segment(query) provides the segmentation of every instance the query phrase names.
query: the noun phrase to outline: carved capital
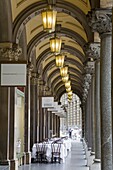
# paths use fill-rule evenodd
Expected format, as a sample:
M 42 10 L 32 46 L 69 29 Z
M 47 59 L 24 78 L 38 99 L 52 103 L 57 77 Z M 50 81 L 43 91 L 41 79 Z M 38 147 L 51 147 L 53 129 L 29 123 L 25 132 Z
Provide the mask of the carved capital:
M 92 10 L 92 11 L 88 13 L 87 17 L 88 17 L 89 26 L 91 27 L 93 32 L 98 32 L 99 34 L 108 33 L 112 31 L 112 10 L 110 9 L 95 9 L 97 10 Z
M 38 83 L 38 74 L 36 72 L 32 72 L 31 75 L 31 84 L 33 85 L 37 85 Z
M 16 44 L 12 44 L 14 45 L 11 47 L 5 47 L 1 48 L 0 46 L 0 60 L 11 61 L 18 61 L 19 57 L 22 53 L 22 49 Z
M 31 71 L 32 71 L 34 67 L 32 63 L 30 62 L 28 62 L 27 67 L 27 73 L 31 78 Z
M 100 59 L 100 43 L 87 43 L 87 45 L 86 43 L 84 47 L 86 54 L 86 56 L 90 58 L 93 58 L 95 60 Z

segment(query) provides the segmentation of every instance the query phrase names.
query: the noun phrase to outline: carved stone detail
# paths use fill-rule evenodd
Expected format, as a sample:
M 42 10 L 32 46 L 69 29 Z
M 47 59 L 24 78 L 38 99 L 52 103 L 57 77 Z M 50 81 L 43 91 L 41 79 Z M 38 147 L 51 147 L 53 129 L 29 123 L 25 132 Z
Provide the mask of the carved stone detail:
M 97 10 L 92 10 L 92 11 L 88 13 L 87 18 L 88 16 L 89 26 L 91 27 L 93 32 L 97 32 L 101 34 L 111 32 L 112 30 L 112 10 L 110 9 L 95 9 Z
M 87 98 L 89 89 L 90 88 L 91 80 L 91 76 L 92 78 L 91 74 L 86 74 L 84 78 L 83 91 L 82 98 L 82 102 L 85 103 Z
M 34 72 L 32 72 L 31 75 L 31 84 L 33 85 L 37 85 L 38 83 L 38 74 Z
M 32 63 L 30 62 L 28 62 L 27 67 L 27 73 L 31 78 L 31 71 L 32 71 L 34 67 Z
M 95 60 L 100 59 L 100 43 L 94 43 L 96 42 L 92 43 L 89 43 L 85 44 L 84 48 L 86 53 L 86 56 L 89 58 L 93 58 Z
M 0 60 L 16 61 L 18 61 L 19 57 L 22 53 L 22 49 L 16 44 L 14 44 L 12 48 L 7 48 L 9 47 L 4 48 L 6 47 L 0 48 Z
M 94 61 L 92 62 L 93 61 L 88 61 L 84 67 L 86 75 L 87 74 L 93 74 L 94 72 Z

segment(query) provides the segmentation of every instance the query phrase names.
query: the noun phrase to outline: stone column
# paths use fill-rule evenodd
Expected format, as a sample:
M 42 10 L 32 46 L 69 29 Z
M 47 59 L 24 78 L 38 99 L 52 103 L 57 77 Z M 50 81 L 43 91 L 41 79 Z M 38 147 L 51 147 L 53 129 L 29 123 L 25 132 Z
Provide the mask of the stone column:
M 112 101 L 111 94 L 112 89 L 111 84 L 112 84 L 111 80 L 111 75 L 112 69 L 111 71 L 112 61 L 112 53 L 111 55 L 112 49 L 112 45 L 111 47 L 112 41 L 112 32 L 111 34 L 112 28 L 112 10 L 110 9 L 98 9 L 94 11 L 93 10 L 90 14 L 89 12 L 89 17 L 90 21 L 89 24 L 92 28 L 93 31 L 99 32 L 101 40 L 101 44 L 100 63 L 100 78 L 101 76 L 100 83 L 100 92 L 101 96 L 100 96 L 101 116 L 101 169 L 104 170 L 111 170 L 113 169 L 112 158 L 112 107 L 111 105 Z
M 52 137 L 53 133 L 53 126 L 51 125 L 53 125 L 52 112 L 50 112 L 50 139 Z
M 90 86 L 91 82 L 91 74 L 88 72 L 91 72 L 92 68 L 93 67 L 89 67 L 88 63 L 89 64 L 88 62 L 85 67 L 86 74 L 84 78 L 84 88 L 83 97 L 83 101 L 87 102 L 86 103 L 85 112 L 85 134 L 86 140 L 88 143 L 88 148 L 91 149 L 91 140 L 92 142 L 91 133 L 91 124 L 92 126 L 91 121 L 91 90 Z
M 100 42 L 96 42 L 88 44 L 88 48 L 87 52 L 89 57 L 94 59 L 95 61 L 95 101 L 94 105 L 95 111 L 94 110 L 95 116 L 95 162 L 100 162 L 101 154 L 101 141 L 100 126 L 101 123 L 100 118 Z
M 46 117 L 45 124 L 46 122 L 45 129 L 45 138 L 48 138 L 48 123 L 49 115 L 47 109 L 46 110 Z
M 50 116 L 51 112 L 49 110 L 48 112 L 48 138 L 50 138 Z
M 0 117 L 0 128 L 1 126 L 0 131 L 0 165 L 3 164 L 4 164 L 8 165 L 9 161 L 8 162 L 9 158 L 9 140 L 8 136 L 9 130 L 9 112 L 10 100 L 9 96 L 10 98 L 10 88 L 4 87 L 0 87 L 0 96 L 3 96 L 1 97 L 0 98 L 0 114 L 1 112 Z
M 16 157 L 16 143 L 15 139 L 16 135 L 15 137 L 16 133 L 15 121 L 16 105 L 16 92 L 14 87 L 10 87 L 10 112 L 9 127 L 9 147 L 10 145 L 9 150 L 9 161 L 10 159 L 9 164 L 9 169 L 12 170 L 17 170 L 18 168 L 18 161 Z
M 96 75 L 95 84 L 95 140 L 96 138 L 95 143 L 95 162 L 100 162 L 101 158 L 101 137 L 100 126 L 101 122 L 100 117 L 100 60 L 98 59 L 95 64 L 95 77 Z
M 60 137 L 60 116 L 58 116 L 58 137 Z
M 38 79 L 38 114 L 39 122 L 38 120 L 39 128 L 39 142 L 42 142 L 43 140 L 43 131 L 44 133 L 43 128 L 44 114 L 44 112 L 42 108 L 42 103 L 43 89 L 43 81 L 40 76 Z
M 24 149 L 26 156 L 26 164 L 29 164 L 31 162 L 31 158 L 30 145 L 30 83 L 31 71 L 33 68 L 32 64 L 30 63 L 28 64 L 27 73 L 27 84 L 25 90 L 25 121 L 24 125 L 25 123 L 24 134 L 25 134 L 24 138 L 25 144 Z
M 85 104 L 83 102 L 81 106 L 82 112 L 82 118 L 81 116 L 82 120 L 82 125 L 81 123 L 82 127 L 81 125 L 82 129 L 82 138 L 86 137 L 85 136 Z
M 92 128 L 91 115 L 91 87 L 90 87 L 87 100 L 87 136 L 88 140 L 87 138 L 88 142 L 88 150 L 91 150 L 92 148 L 92 138 L 91 134 L 92 132 Z
M 32 76 L 31 78 L 30 93 L 30 114 L 31 112 L 30 117 L 30 150 L 31 150 L 34 143 L 37 143 L 37 74 L 33 72 L 31 75 Z
M 2 150 L 0 147 L 0 154 L 1 156 L 0 161 L 1 159 L 0 163 L 7 164 L 8 164 L 9 161 L 9 170 L 16 170 L 18 167 L 18 162 L 16 158 L 16 144 L 15 137 L 16 131 L 15 122 L 16 104 L 16 96 L 15 88 L 13 87 L 7 87 L 9 88 L 4 87 L 0 87 L 1 99 L 1 103 L 0 101 L 1 107 L 1 115 L 2 115 L 0 120 L 3 121 L 0 123 L 2 128 L 2 123 L 3 125 L 3 129 L 1 129 L 3 133 L 0 132 L 1 140 L 4 143 L 1 143 Z M 21 49 L 15 44 L 9 43 L 4 43 L 4 44 L 0 45 L 0 61 L 7 62 L 14 61 L 15 63 L 18 59 L 21 53 Z M 1 46 L 3 45 L 3 47 Z

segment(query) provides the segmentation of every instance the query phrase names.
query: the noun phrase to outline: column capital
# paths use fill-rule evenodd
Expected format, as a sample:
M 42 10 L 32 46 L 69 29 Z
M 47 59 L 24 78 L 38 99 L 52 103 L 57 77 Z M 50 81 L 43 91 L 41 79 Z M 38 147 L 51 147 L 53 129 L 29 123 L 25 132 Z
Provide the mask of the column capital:
M 14 44 L 8 43 L 10 44 L 0 43 L 0 60 L 1 60 L 5 61 L 3 60 L 8 61 L 18 61 L 21 54 L 22 54 L 22 50 L 19 46 L 18 44 Z
M 28 62 L 27 67 L 27 76 L 28 74 L 31 78 L 31 71 L 32 71 L 34 67 L 32 63 L 30 62 Z
M 110 33 L 112 32 L 112 9 L 106 9 L 108 8 L 104 9 L 100 8 L 101 9 L 96 9 L 91 11 L 91 12 L 88 13 L 87 18 L 88 16 L 89 25 L 92 29 L 93 32 L 98 32 L 99 34 Z
M 38 83 L 38 75 L 39 77 L 38 73 L 34 72 L 31 72 L 31 84 L 33 85 L 37 85 Z
M 87 43 L 84 45 L 85 53 L 86 51 L 86 56 L 89 58 L 94 58 L 92 59 L 96 60 L 100 59 L 100 42 L 95 42 L 91 43 Z

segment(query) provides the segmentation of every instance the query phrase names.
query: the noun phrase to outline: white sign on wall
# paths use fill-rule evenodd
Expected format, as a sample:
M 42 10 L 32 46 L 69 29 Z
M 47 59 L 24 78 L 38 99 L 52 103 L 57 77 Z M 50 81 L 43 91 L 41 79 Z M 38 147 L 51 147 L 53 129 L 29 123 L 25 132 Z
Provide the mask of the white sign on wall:
M 8 64 L 1 64 L 1 71 L 0 69 L 1 73 L 1 78 L 0 83 L 1 83 L 0 85 L 3 86 L 26 86 L 26 64 L 12 64 L 6 63 Z
M 54 106 L 54 97 L 42 97 L 42 108 L 53 108 Z

